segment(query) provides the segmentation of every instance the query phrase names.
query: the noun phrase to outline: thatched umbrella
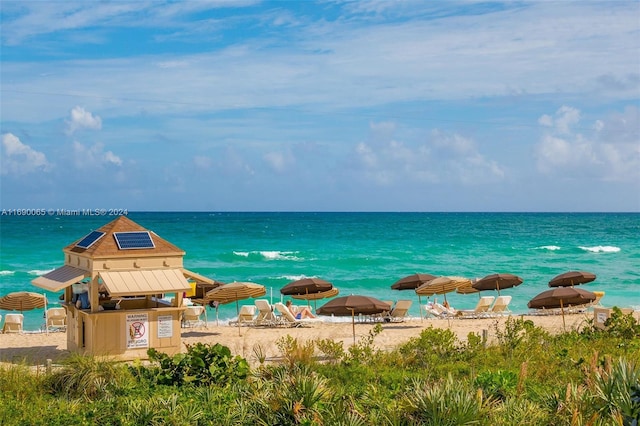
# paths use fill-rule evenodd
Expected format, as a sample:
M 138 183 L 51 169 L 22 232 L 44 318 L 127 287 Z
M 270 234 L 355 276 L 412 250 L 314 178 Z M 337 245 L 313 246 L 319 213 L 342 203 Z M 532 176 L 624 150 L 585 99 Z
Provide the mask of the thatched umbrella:
M 336 297 L 339 293 L 339 288 L 334 287 L 329 290 L 323 292 L 317 293 L 308 294 L 300 295 L 291 295 L 292 299 L 303 300 L 308 300 L 306 301 L 314 300 L 314 307 L 317 311 L 317 306 L 315 306 L 317 301 L 326 298 Z
M 260 297 L 266 295 L 266 288 L 262 285 L 249 282 L 233 282 L 213 289 L 206 293 L 204 299 L 205 302 L 216 302 L 219 304 L 224 304 L 231 303 L 235 301 L 238 315 L 239 315 L 239 300 Z M 218 309 L 216 305 L 216 320 L 218 320 Z M 238 321 L 238 329 L 240 335 L 240 321 Z
M 418 295 L 432 296 L 431 295 L 443 294 L 446 303 L 446 294 L 455 290 L 461 286 L 467 286 L 472 281 L 469 279 L 464 277 L 454 276 L 442 276 L 429 281 L 419 287 L 415 290 Z
M 48 328 L 46 325 L 46 312 L 47 300 L 45 295 L 39 293 L 23 291 L 15 292 L 9 293 L 0 298 L 0 309 L 3 310 L 24 312 L 35 309 L 44 308 L 45 312 L 45 328 L 48 335 Z

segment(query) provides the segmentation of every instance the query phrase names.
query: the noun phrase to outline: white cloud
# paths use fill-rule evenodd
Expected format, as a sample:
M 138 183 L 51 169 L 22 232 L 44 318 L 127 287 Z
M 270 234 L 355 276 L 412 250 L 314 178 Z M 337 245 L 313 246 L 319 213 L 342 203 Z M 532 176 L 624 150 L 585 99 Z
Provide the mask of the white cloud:
M 29 146 L 21 142 L 20 139 L 11 133 L 5 133 L 2 138 L 2 143 L 4 154 L 2 157 L 2 175 L 13 174 L 21 175 L 39 171 L 46 171 L 51 168 L 44 153 L 36 151 Z
M 271 169 L 279 173 L 283 173 L 295 163 L 295 159 L 290 151 L 280 152 L 272 151 L 264 155 L 264 159 Z
M 102 125 L 102 119 L 98 116 L 93 116 L 92 112 L 86 111 L 83 107 L 77 106 L 71 110 L 70 119 L 66 121 L 67 125 L 67 134 L 71 135 L 77 131 L 84 128 L 89 129 L 97 130 L 101 129 Z
M 457 134 L 451 134 L 435 130 L 425 143 L 414 146 L 393 139 L 382 141 L 374 135 L 375 142 L 360 142 L 354 148 L 352 156 L 352 165 L 355 170 L 361 172 L 366 179 L 384 186 L 405 182 L 432 183 L 446 182 L 467 185 L 474 185 L 502 179 L 507 173 L 497 162 L 488 159 L 479 152 L 473 140 Z M 386 135 L 390 126 L 370 126 L 374 132 L 381 129 Z
M 212 159 L 206 156 L 194 156 L 193 161 L 194 164 L 197 169 L 204 170 L 209 170 L 212 166 Z
M 87 147 L 77 141 L 73 141 L 73 147 L 74 163 L 76 168 L 83 170 L 90 170 L 107 166 L 122 166 L 122 159 L 116 155 L 111 151 L 104 151 L 104 145 L 101 143 L 97 143 L 92 146 Z
M 543 135 L 536 147 L 537 167 L 540 172 L 552 176 L 571 179 L 588 177 L 605 181 L 636 182 L 640 179 L 640 111 L 636 106 L 627 108 L 621 113 L 616 113 L 604 118 L 595 120 L 590 128 L 583 129 L 587 134 L 572 131 L 571 128 L 579 124 L 581 113 L 576 108 L 562 107 L 556 114 L 555 126 Z

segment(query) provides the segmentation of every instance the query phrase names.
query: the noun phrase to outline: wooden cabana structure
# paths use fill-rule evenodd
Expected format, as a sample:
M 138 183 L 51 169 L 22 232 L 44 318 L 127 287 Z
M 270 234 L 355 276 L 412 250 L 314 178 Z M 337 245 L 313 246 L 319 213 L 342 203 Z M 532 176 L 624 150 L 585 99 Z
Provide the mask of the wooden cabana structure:
M 191 292 L 195 284 L 214 284 L 212 280 L 183 268 L 184 251 L 124 216 L 121 216 L 64 248 L 64 265 L 31 281 L 35 286 L 56 292 L 64 289 L 64 306 L 67 310 L 67 349 L 75 353 L 109 356 L 124 360 L 147 358 L 147 351 L 150 347 L 169 354 L 179 353 L 181 349 L 181 318 L 185 308 L 182 303 L 183 292 Z M 170 301 L 162 297 L 168 294 L 174 295 Z

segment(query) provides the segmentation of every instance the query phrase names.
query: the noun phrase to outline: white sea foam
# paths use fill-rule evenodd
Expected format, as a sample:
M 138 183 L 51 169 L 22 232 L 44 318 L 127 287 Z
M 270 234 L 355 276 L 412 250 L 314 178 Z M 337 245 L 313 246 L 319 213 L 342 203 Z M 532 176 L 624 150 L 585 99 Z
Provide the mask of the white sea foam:
M 0 276 L 4 276 L 13 275 L 15 274 L 15 271 L 3 270 L 1 271 L 0 272 Z
M 243 252 L 233 251 L 233 254 L 237 256 L 246 257 L 248 257 L 249 256 L 249 252 Z
M 536 249 L 554 251 L 559 250 L 562 248 L 559 246 L 552 245 L 548 245 L 546 246 L 541 246 L 536 248 Z
M 287 275 L 276 277 L 276 279 L 285 279 L 291 281 L 295 281 L 307 278 L 315 278 L 313 277 L 309 277 L 303 274 L 304 275 Z
M 32 275 L 36 275 L 38 276 L 43 275 L 50 272 L 54 270 L 55 269 L 49 269 L 47 270 L 32 270 L 28 271 L 28 274 Z
M 590 252 L 595 253 L 616 253 L 622 250 L 618 247 L 612 246 L 597 246 L 589 247 L 579 246 L 580 249 Z
M 302 260 L 298 257 L 294 255 L 298 252 L 284 251 L 259 251 L 260 255 L 269 260 Z

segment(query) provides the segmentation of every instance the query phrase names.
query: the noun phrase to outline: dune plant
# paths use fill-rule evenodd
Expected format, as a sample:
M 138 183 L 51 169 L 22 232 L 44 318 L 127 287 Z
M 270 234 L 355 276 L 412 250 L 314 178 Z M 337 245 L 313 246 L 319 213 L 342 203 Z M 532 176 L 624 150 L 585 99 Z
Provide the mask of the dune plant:
M 308 364 L 314 361 L 315 343 L 311 340 L 305 341 L 301 341 L 288 335 L 277 340 L 276 345 L 280 351 L 284 361 L 290 366 L 297 364 L 295 363 Z
M 345 353 L 344 346 L 342 341 L 335 341 L 331 339 L 316 339 L 314 342 L 319 352 L 324 355 L 324 361 L 331 363 L 336 363 L 345 358 Z
M 409 408 L 406 412 L 408 423 L 429 426 L 480 425 L 489 424 L 488 419 L 489 412 L 495 404 L 492 398 L 483 398 L 481 393 L 470 388 L 467 382 L 453 379 L 450 375 L 445 380 L 432 383 L 416 380 L 411 388 L 406 391 L 405 398 Z
M 76 398 L 80 397 L 92 400 L 105 397 L 111 394 L 123 392 L 134 387 L 134 380 L 127 367 L 112 360 L 74 354 L 64 360 L 62 368 L 55 370 L 48 379 L 48 386 L 51 392 L 71 398 Z
M 187 352 L 176 354 L 172 356 L 162 353 L 152 348 L 148 350 L 149 360 L 157 363 L 157 367 L 151 370 L 155 375 L 155 380 L 160 384 L 181 386 L 185 384 L 202 385 L 209 385 L 213 384 L 224 385 L 228 383 L 243 379 L 247 376 L 250 370 L 248 362 L 240 356 L 232 356 L 230 349 L 217 343 L 214 345 L 197 343 L 192 345 L 187 345 Z
M 591 372 L 588 378 L 587 383 L 588 388 L 591 392 L 590 397 L 592 406 L 601 418 L 620 418 L 620 416 L 631 419 L 640 420 L 640 403 L 633 399 L 633 392 L 640 387 L 640 366 L 635 362 L 630 362 L 624 359 L 619 359 L 617 362 L 598 368 Z
M 516 389 L 518 382 L 518 375 L 511 371 L 498 370 L 494 372 L 485 371 L 478 374 L 474 381 L 475 385 L 483 390 L 484 394 L 501 401 L 515 394 Z
M 376 324 L 369 332 L 367 335 L 362 337 L 356 344 L 349 346 L 347 350 L 349 356 L 344 360 L 348 362 L 363 363 L 361 362 L 367 363 L 372 361 L 377 352 L 374 343 L 375 337 L 381 333 L 383 329 L 381 324 Z

